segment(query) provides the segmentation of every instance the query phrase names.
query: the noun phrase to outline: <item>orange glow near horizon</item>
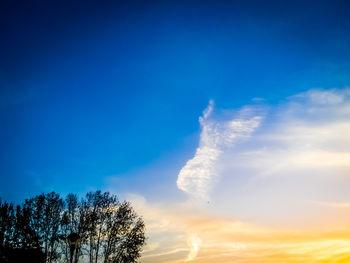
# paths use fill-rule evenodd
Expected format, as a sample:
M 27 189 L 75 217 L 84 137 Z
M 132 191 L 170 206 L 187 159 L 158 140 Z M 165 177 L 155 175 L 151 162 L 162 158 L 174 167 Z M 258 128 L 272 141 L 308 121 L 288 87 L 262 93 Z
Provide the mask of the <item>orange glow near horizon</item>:
M 330 262 L 335 263 L 350 262 L 350 227 L 344 226 L 340 228 L 331 230 L 330 225 L 323 224 L 323 228 L 315 225 L 299 227 L 285 228 L 279 226 L 271 227 L 264 227 L 230 219 L 211 216 L 200 210 L 194 210 L 190 213 L 190 205 L 186 204 L 164 207 L 144 203 L 136 205 L 138 210 L 142 211 L 148 226 L 149 241 L 141 259 L 142 263 L 156 263 L 160 262 L 175 263 L 185 262 L 202 263 L 228 263 L 232 262 L 251 263 L 291 263 L 308 262 L 315 263 Z

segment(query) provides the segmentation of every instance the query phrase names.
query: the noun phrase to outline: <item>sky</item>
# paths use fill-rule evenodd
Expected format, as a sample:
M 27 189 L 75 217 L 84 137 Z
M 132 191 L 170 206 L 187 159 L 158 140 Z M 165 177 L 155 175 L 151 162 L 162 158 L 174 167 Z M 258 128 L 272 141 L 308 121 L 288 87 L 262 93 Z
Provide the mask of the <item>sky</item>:
M 350 102 L 350 4 L 346 1 L 174 1 L 5 1 L 0 2 L 0 197 L 14 203 L 43 192 L 56 191 L 64 195 L 71 192 L 80 194 L 99 189 L 109 191 L 129 200 L 146 221 L 148 241 L 140 262 L 270 262 L 348 262 L 350 258 Z

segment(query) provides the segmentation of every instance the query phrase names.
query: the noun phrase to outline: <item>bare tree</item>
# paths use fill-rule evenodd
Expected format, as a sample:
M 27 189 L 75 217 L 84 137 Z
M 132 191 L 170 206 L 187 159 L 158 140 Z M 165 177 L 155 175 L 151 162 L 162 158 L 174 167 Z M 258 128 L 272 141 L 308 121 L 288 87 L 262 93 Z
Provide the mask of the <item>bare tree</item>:
M 99 191 L 87 193 L 86 198 L 82 201 L 83 213 L 85 220 L 87 239 L 87 245 L 89 253 L 89 263 L 95 263 L 99 262 L 102 255 L 102 249 L 104 245 L 106 237 L 106 233 L 108 232 L 107 225 L 108 220 L 112 214 L 112 210 L 118 206 L 119 202 L 115 196 L 111 195 L 107 192 L 103 193 Z
M 25 249 L 32 248 L 40 248 L 39 236 L 35 230 L 33 229 L 30 218 L 31 218 L 31 210 L 27 207 L 22 207 L 18 205 L 16 208 L 15 223 L 14 236 L 12 244 L 14 248 L 21 248 Z
M 42 194 L 33 198 L 26 200 L 23 208 L 30 210 L 30 216 L 29 214 L 31 228 L 38 234 L 40 244 L 46 257 L 46 262 L 50 263 L 59 258 L 60 256 L 58 252 L 59 240 L 59 233 L 61 222 L 61 216 L 63 212 L 63 201 L 57 193 L 53 192 L 46 194 Z
M 137 262 L 137 260 L 140 256 L 141 249 L 145 243 L 145 226 L 142 218 L 138 217 L 131 206 L 129 202 L 122 202 L 113 212 L 107 223 L 106 241 L 104 245 L 104 263 L 127 263 Z
M 0 247 L 0 262 L 6 262 L 10 263 L 15 262 L 41 263 L 45 262 L 44 254 L 40 248 L 38 236 L 30 225 L 30 210 L 20 206 L 17 206 L 15 210 L 12 204 L 4 203 L 0 202 L 0 238 L 1 242 Z
M 83 201 L 79 202 L 77 195 L 73 194 L 68 194 L 65 200 L 65 210 L 62 216 L 61 229 L 61 234 L 63 241 L 64 245 L 62 248 L 66 261 L 69 261 L 70 255 L 70 250 L 69 243 L 67 237 L 72 234 L 76 234 L 79 238 L 78 242 L 75 244 L 73 253 L 74 257 L 73 262 L 77 263 L 83 254 L 83 246 L 86 242 L 87 238 L 87 227 L 88 229 L 87 220 L 88 220 L 87 211 L 83 205 Z
M 145 243 L 144 224 L 143 220 L 135 212 L 129 202 L 119 202 L 117 197 L 107 192 L 103 193 L 97 191 L 92 193 L 88 193 L 83 201 L 82 200 L 86 218 L 86 245 L 88 252 L 90 263 L 97 263 L 101 262 L 105 263 L 120 262 L 135 262 L 140 256 L 141 249 Z
M 17 206 L 15 210 L 12 204 L 0 202 L 0 262 L 5 251 L 6 262 L 17 262 L 25 260 L 30 254 L 33 262 L 40 262 L 52 263 L 61 261 L 77 263 L 82 260 L 92 263 L 132 263 L 137 262 L 142 248 L 145 243 L 145 226 L 142 218 L 137 215 L 129 202 L 119 202 L 116 196 L 106 192 L 97 191 L 88 193 L 79 201 L 77 195 L 69 194 L 64 200 L 56 193 L 42 194 L 26 200 L 22 206 Z M 75 241 L 72 245 L 72 235 Z
M 0 199 L 0 247 L 2 248 L 9 247 L 13 238 L 14 230 L 15 218 L 15 214 L 13 204 L 10 204 L 6 202 L 2 202 Z

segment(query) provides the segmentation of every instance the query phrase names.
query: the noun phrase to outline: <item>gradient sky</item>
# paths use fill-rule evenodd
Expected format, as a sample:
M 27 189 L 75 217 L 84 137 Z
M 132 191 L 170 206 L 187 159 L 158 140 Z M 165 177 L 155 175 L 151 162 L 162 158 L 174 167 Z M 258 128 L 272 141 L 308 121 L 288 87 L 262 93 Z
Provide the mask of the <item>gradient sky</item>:
M 8 201 L 18 202 L 33 195 L 54 190 L 60 193 L 82 193 L 97 189 L 108 190 L 132 201 L 148 223 L 149 241 L 142 262 L 181 262 L 188 260 L 199 262 L 327 262 L 331 258 L 348 263 L 350 248 L 350 140 L 350 4 L 346 1 L 51 1 L 4 1 L 0 2 L 0 177 L 0 196 Z

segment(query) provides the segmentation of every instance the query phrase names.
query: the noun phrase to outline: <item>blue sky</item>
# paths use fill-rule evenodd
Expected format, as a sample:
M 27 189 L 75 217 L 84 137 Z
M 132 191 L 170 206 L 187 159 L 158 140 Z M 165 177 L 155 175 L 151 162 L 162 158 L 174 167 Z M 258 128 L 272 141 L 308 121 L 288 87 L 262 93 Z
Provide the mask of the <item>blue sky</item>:
M 0 143 L 0 195 L 6 199 L 16 201 L 37 193 L 53 190 L 63 193 L 85 191 L 98 188 L 109 189 L 113 186 L 116 192 L 138 192 L 152 199 L 168 194 L 177 198 L 184 198 L 183 193 L 177 191 L 176 182 L 179 171 L 195 152 L 200 134 L 199 118 L 211 98 L 219 108 L 237 108 L 252 103 L 253 98 L 264 98 L 267 104 L 274 105 L 289 96 L 314 88 L 342 88 L 349 85 L 350 71 L 350 31 L 349 4 L 345 1 L 258 1 L 117 1 L 99 3 L 95 1 L 57 2 L 6 1 L 1 3 L 0 84 Z

